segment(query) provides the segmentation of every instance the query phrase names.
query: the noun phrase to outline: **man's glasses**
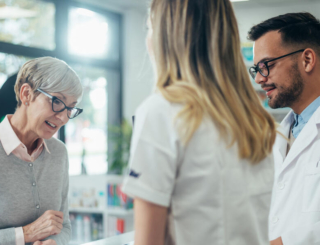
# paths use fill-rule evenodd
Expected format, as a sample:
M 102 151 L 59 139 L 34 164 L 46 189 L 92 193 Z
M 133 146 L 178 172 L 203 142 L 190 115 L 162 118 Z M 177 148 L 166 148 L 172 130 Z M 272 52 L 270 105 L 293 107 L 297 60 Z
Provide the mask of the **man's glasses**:
M 52 100 L 52 110 L 55 112 L 61 112 L 67 109 L 67 115 L 69 119 L 72 119 L 76 117 L 83 112 L 83 109 L 72 107 L 67 107 L 64 102 L 59 99 L 56 97 L 49 94 L 45 92 L 40 89 L 38 89 L 36 90 L 42 93 L 48 97 Z
M 253 66 L 249 68 L 249 72 L 252 78 L 255 79 L 258 72 L 264 77 L 270 76 L 269 75 L 269 67 L 270 67 L 273 65 L 269 66 L 268 63 L 285 57 L 292 55 L 299 52 L 302 52 L 306 49 L 302 49 L 297 51 L 272 59 L 268 61 L 264 61 L 260 62 L 255 66 Z

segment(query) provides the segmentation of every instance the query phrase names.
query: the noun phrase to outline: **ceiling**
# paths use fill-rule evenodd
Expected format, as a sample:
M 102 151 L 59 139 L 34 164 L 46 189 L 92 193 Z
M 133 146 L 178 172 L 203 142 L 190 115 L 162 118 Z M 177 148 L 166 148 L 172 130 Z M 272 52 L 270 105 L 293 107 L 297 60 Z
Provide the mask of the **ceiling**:
M 307 5 L 315 2 L 320 3 L 320 0 L 276 0 L 250 0 L 246 2 L 239 2 L 233 3 L 236 9 L 237 7 L 244 8 L 251 7 L 255 8 L 262 7 L 269 7 L 286 6 L 290 7 L 291 5 L 295 5 L 295 4 L 299 5 L 304 4 L 302 5 Z
M 138 9 L 145 10 L 149 7 L 150 0 L 77 0 L 83 2 L 92 3 L 101 6 L 105 6 L 113 8 L 125 9 L 129 9 L 133 8 Z M 238 2 L 232 3 L 236 6 L 247 6 L 268 5 L 272 5 L 277 4 L 282 5 L 296 3 L 300 3 L 303 1 L 299 0 L 250 0 L 247 2 Z M 304 4 L 306 4 L 309 2 L 320 2 L 320 0 L 303 0 Z
M 293 3 L 301 3 L 302 1 L 300 0 L 266 0 L 268 1 L 264 0 L 249 0 L 248 2 L 244 2 L 234 3 L 236 4 L 240 4 L 251 3 L 249 2 L 254 3 L 264 3 L 271 4 L 269 3 L 275 4 L 275 3 L 279 4 L 286 3 L 284 4 Z M 304 3 L 305 2 L 319 2 L 319 0 L 303 0 Z
M 95 5 L 98 6 L 105 7 L 112 10 L 117 10 L 121 12 L 124 10 L 129 9 L 133 9 L 131 8 L 138 9 L 144 11 L 148 8 L 150 0 L 77 0 L 77 1 Z

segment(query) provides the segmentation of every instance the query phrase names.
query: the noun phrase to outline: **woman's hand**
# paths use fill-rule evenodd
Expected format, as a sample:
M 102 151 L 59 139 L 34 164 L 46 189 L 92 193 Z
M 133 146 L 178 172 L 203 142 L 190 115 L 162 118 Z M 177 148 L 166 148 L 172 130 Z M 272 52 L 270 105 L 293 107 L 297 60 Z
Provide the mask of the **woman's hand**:
M 36 242 L 40 242 L 39 241 L 48 237 L 51 235 L 56 235 L 60 233 L 62 228 L 63 228 L 63 213 L 58 211 L 48 210 L 40 217 L 37 220 L 30 224 L 23 227 L 23 228 L 25 243 Z M 46 245 L 48 245 L 52 243 L 40 243 Z
M 272 241 L 270 241 L 270 245 L 283 245 L 283 243 L 281 237 L 278 238 Z
M 51 239 L 44 241 L 37 241 L 32 244 L 34 245 L 57 245 L 55 241 Z

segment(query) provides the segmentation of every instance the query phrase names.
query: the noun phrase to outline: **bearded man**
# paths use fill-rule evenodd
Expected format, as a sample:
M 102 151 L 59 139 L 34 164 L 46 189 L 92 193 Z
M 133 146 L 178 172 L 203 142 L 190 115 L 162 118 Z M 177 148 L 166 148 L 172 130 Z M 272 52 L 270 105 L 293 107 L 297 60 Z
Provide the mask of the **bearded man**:
M 274 148 L 275 180 L 273 190 L 271 207 L 269 217 L 269 239 L 271 245 L 303 245 L 320 244 L 320 107 L 320 22 L 311 13 L 290 13 L 269 19 L 251 28 L 248 38 L 254 42 L 254 66 L 250 68 L 250 74 L 266 93 L 270 108 L 279 108 L 288 107 L 292 109 L 282 122 L 279 130 L 283 135 L 278 135 Z

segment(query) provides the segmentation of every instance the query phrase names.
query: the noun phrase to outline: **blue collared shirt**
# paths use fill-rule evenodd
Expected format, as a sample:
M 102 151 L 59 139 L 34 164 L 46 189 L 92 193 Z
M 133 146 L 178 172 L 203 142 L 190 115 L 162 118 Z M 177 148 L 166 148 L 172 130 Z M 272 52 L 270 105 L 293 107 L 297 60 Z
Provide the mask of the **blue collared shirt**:
M 300 115 L 294 113 L 295 122 L 294 123 L 292 129 L 292 133 L 295 139 L 296 138 L 297 138 L 300 133 L 309 120 L 313 114 L 318 108 L 320 105 L 320 96 L 312 102 Z

